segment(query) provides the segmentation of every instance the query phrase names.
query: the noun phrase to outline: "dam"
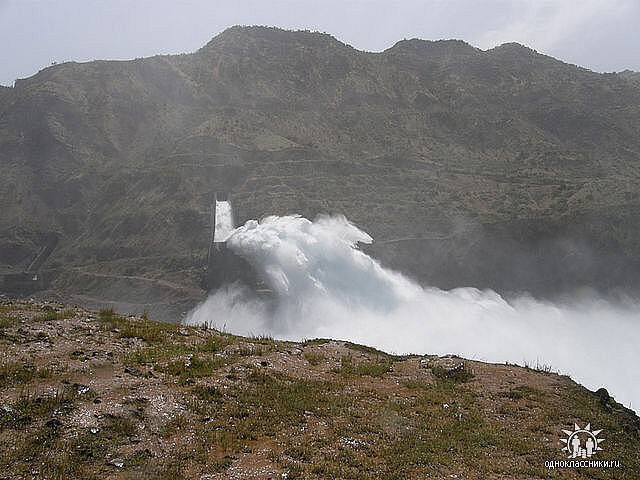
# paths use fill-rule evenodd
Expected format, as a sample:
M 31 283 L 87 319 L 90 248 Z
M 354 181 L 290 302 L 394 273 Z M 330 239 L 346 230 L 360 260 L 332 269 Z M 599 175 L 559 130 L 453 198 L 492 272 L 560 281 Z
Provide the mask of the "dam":
M 202 287 L 209 291 L 215 290 L 223 286 L 239 282 L 251 288 L 258 294 L 268 293 L 263 283 L 248 261 L 237 255 L 228 247 L 226 241 L 236 228 L 230 192 L 217 192 L 211 207 L 211 224 L 210 239 L 202 281 Z

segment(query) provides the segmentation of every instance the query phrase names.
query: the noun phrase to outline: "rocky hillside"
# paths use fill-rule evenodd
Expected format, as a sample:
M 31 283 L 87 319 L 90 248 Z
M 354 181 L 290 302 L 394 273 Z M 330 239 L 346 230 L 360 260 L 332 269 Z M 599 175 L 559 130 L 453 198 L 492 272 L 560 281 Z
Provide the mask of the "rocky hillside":
M 0 477 L 4 479 L 315 479 L 404 479 L 447 478 L 470 479 L 635 479 L 640 468 L 640 419 L 610 398 L 604 390 L 592 393 L 564 376 L 510 365 L 486 364 L 454 357 L 395 356 L 347 342 L 317 339 L 298 344 L 265 338 L 244 338 L 205 329 L 155 322 L 145 317 L 122 317 L 110 310 L 92 312 L 55 303 L 2 301 L 0 308 Z M 604 447 L 591 459 L 621 463 L 615 468 L 547 468 L 544 463 L 567 460 L 560 441 L 575 424 L 603 429 Z
M 18 270 L 36 253 L 42 233 L 57 232 L 61 241 L 48 265 L 57 289 L 85 302 L 127 302 L 132 309 L 158 304 L 188 305 L 203 295 L 198 290 L 199 271 L 207 248 L 210 204 L 215 191 L 231 190 L 240 220 L 282 213 L 343 213 L 377 239 L 373 252 L 386 263 L 406 271 L 423 281 L 445 287 L 468 285 L 549 293 L 585 284 L 601 289 L 640 286 L 640 233 L 636 216 L 640 206 L 640 85 L 632 74 L 598 74 L 511 43 L 484 52 L 461 41 L 404 40 L 381 53 L 360 52 L 326 34 L 234 26 L 193 54 L 118 61 L 59 64 L 0 91 L 0 261 L 8 272 Z

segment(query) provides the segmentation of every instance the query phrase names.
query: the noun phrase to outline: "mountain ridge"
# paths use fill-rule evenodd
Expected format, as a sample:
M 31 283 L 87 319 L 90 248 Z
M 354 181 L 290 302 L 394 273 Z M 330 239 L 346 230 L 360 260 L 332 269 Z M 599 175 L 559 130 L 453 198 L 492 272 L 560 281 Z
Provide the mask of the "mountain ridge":
M 25 235 L 55 230 L 62 240 L 49 265 L 55 272 L 57 290 L 104 298 L 132 290 L 97 283 L 94 287 L 73 280 L 72 269 L 99 263 L 118 276 L 180 277 L 194 287 L 207 243 L 209 205 L 215 190 L 232 190 L 240 221 L 270 214 L 300 213 L 312 217 L 319 213 L 343 213 L 381 242 L 372 252 L 384 262 L 425 282 L 448 288 L 459 285 L 525 290 L 544 294 L 544 281 L 532 279 L 553 272 L 564 288 L 581 281 L 600 289 L 639 285 L 640 233 L 632 220 L 640 202 L 640 85 L 618 75 L 594 73 L 513 45 L 482 52 L 457 41 L 400 43 L 380 53 L 361 52 L 325 34 L 256 27 L 236 27 L 223 32 L 193 54 L 163 55 L 129 61 L 103 61 L 56 64 L 0 93 L 0 163 L 6 175 L 0 182 L 2 245 L 30 244 Z M 496 243 L 534 267 L 531 280 L 513 283 L 516 266 L 494 269 L 479 258 Z M 575 248 L 594 265 L 572 274 L 571 253 Z M 383 242 L 397 238 L 444 238 L 445 244 L 428 241 L 385 247 Z M 535 253 L 541 243 L 553 246 L 549 265 Z M 163 258 L 161 266 L 141 259 L 154 256 Z M 9 257 L 5 267 L 19 268 L 20 262 Z M 567 275 L 553 271 L 553 264 L 563 265 Z

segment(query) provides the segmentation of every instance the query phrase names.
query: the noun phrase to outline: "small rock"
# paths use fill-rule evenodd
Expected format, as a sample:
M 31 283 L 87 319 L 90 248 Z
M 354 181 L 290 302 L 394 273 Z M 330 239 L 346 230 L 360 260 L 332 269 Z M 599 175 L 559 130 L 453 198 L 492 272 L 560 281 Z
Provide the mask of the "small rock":
M 59 419 L 54 418 L 49 420 L 44 425 L 50 428 L 56 428 L 62 425 L 62 424 Z
M 131 443 L 136 444 L 141 443 L 142 441 L 142 439 L 138 437 L 130 437 L 129 440 Z
M 137 376 L 141 375 L 141 371 L 138 369 L 134 367 L 125 367 L 124 372 L 132 375 Z
M 96 427 L 92 427 L 90 430 L 90 433 L 95 434 L 97 434 L 100 430 L 100 429 Z
M 86 394 L 91 389 L 88 386 L 80 384 L 74 384 L 75 389 L 76 387 L 77 394 L 82 395 Z
M 124 461 L 123 459 L 118 457 L 119 458 L 114 458 L 108 461 L 107 463 L 118 468 L 123 468 L 124 466 Z
M 189 336 L 190 334 L 188 330 L 184 329 L 179 329 L 177 333 L 182 336 Z

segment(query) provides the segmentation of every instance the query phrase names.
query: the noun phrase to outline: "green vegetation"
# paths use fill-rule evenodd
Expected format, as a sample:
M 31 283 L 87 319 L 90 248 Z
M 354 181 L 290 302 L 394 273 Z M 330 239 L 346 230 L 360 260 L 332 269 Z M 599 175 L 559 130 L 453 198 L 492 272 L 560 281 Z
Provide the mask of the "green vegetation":
M 304 352 L 304 358 L 308 361 L 310 365 L 316 366 L 323 362 L 326 358 L 325 355 L 319 352 L 315 352 L 311 351 L 313 352 Z
M 2 332 L 2 329 L 15 325 L 19 323 L 20 319 L 16 317 L 9 314 L 6 314 L 0 311 L 0 332 Z
M 180 381 L 184 383 L 194 378 L 211 376 L 213 373 L 231 362 L 230 358 L 224 356 L 211 358 L 196 356 L 191 356 L 186 359 L 177 360 L 170 362 L 166 365 L 158 366 L 156 369 L 161 372 L 179 377 Z
M 477 471 L 482 473 L 484 469 L 483 460 L 485 450 L 494 445 L 496 440 L 480 411 L 477 402 L 472 394 L 464 389 L 430 385 L 426 385 L 421 388 L 421 393 L 411 408 L 418 414 L 416 423 L 412 426 L 415 430 L 403 432 L 396 438 L 390 438 L 384 454 L 390 470 L 387 478 L 406 478 L 419 466 L 437 471 L 444 466 L 454 467 L 461 462 L 478 462 Z M 405 406 L 404 415 L 408 413 Z M 399 409 L 403 407 L 391 406 Z
M 166 341 L 168 334 L 175 333 L 178 329 L 178 325 L 157 322 L 149 320 L 146 316 L 133 321 L 119 315 L 112 309 L 104 309 L 100 311 L 99 318 L 106 330 L 111 330 L 115 331 L 123 338 L 139 338 L 149 343 L 162 343 Z
M 45 418 L 50 416 L 55 411 L 59 411 L 62 413 L 69 413 L 73 407 L 74 393 L 67 389 L 62 389 L 51 395 L 37 395 L 27 390 L 22 391 L 16 401 L 7 408 L 0 410 L 0 431 L 7 429 L 16 429 L 21 428 L 33 422 L 38 418 Z
M 32 365 L 19 362 L 4 362 L 0 364 L 0 388 L 8 386 L 17 386 L 24 385 L 35 379 L 43 379 L 51 377 L 52 371 L 49 367 L 37 368 Z
M 41 310 L 42 312 L 31 319 L 32 321 L 37 322 L 47 322 L 65 319 L 72 318 L 76 313 L 71 309 L 61 310 L 59 311 L 50 306 L 44 306 Z
M 0 476 L 31 476 L 36 469 L 43 478 L 191 479 L 218 473 L 225 477 L 231 466 L 241 471 L 256 465 L 275 476 L 313 480 L 342 478 L 395 480 L 431 478 L 566 478 L 566 471 L 544 469 L 544 461 L 563 458 L 556 443 L 560 429 L 588 422 L 608 432 L 606 451 L 614 452 L 626 467 L 611 472 L 572 471 L 576 479 L 594 478 L 636 480 L 639 419 L 601 391 L 595 395 L 567 378 L 522 367 L 490 365 L 454 358 L 437 358 L 414 356 L 396 357 L 371 349 L 329 340 L 295 345 L 303 352 L 291 352 L 292 344 L 267 338 L 244 338 L 196 328 L 158 325 L 148 318 L 126 318 L 106 310 L 97 322 L 84 322 L 85 312 L 79 312 L 60 324 L 48 326 L 34 320 L 7 327 L 8 336 L 20 327 L 29 341 L 46 326 L 49 344 L 28 341 L 4 345 L 16 361 L 3 363 L 0 374 Z M 21 318 L 34 311 L 27 303 L 2 312 Z M 39 349 L 29 363 L 19 361 L 32 348 Z M 308 368 L 326 363 L 337 368 Z
M 363 361 L 355 361 L 351 355 L 341 357 L 341 366 L 333 371 L 347 375 L 353 375 L 377 377 L 381 377 L 386 373 L 392 371 L 392 362 L 387 359 L 376 359 L 371 361 L 367 360 Z
M 345 342 L 345 346 L 350 349 L 362 353 L 369 354 L 373 354 L 377 356 L 387 358 L 391 356 L 385 352 L 384 352 L 373 347 L 368 346 L 354 343 L 350 342 Z
M 439 365 L 435 365 L 430 368 L 434 376 L 441 381 L 460 382 L 465 382 L 469 381 L 473 378 L 474 374 L 468 367 L 466 363 L 462 362 L 457 366 L 453 368 L 445 368 Z

